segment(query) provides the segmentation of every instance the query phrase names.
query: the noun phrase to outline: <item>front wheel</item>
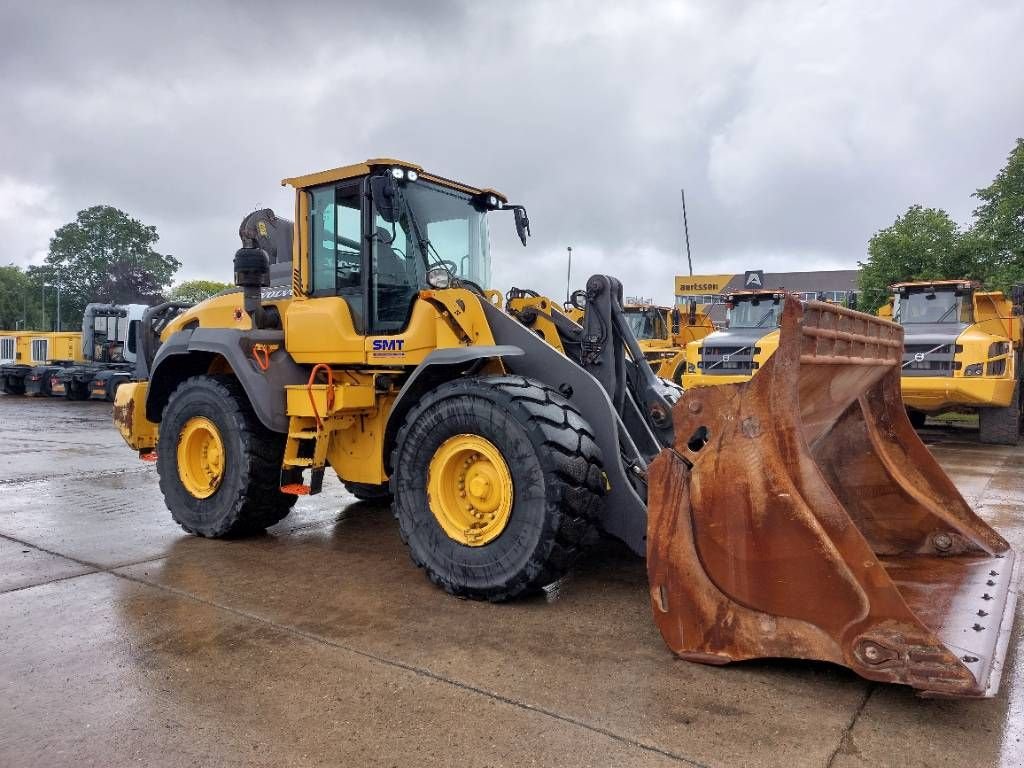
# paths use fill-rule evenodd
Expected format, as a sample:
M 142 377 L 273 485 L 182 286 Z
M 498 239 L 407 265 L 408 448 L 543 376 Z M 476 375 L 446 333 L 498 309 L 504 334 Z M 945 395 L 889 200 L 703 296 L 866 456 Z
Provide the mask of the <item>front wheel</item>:
M 234 377 L 202 375 L 186 379 L 172 394 L 164 410 L 157 447 L 157 467 L 161 490 L 174 520 L 186 531 L 203 537 L 220 538 L 259 532 L 283 519 L 296 501 L 296 496 L 283 493 L 278 489 L 285 436 L 269 431 L 259 422 L 242 388 Z
M 395 516 L 414 563 L 424 568 L 432 581 L 454 595 L 502 602 L 537 590 L 564 575 L 596 526 L 604 481 L 599 450 L 588 425 L 573 405 L 553 389 L 540 382 L 517 376 L 464 378 L 443 385 L 421 398 L 399 431 L 391 461 Z
M 1020 394 L 1020 381 L 1014 387 L 1012 399 L 1009 405 L 1005 407 L 988 407 L 979 409 L 979 442 L 991 444 L 1016 445 L 1019 443 L 1022 425 L 1022 420 Z

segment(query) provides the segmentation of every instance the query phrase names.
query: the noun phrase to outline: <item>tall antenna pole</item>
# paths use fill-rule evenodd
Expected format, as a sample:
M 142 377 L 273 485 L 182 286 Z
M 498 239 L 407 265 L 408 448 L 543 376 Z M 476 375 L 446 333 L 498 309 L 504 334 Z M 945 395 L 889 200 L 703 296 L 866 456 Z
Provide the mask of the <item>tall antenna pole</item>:
M 688 260 L 689 275 L 693 276 L 693 270 L 688 229 L 688 225 L 685 198 L 685 190 L 681 188 L 681 193 L 683 220 L 687 262 Z
M 570 299 L 571 289 L 571 278 L 572 256 L 573 246 L 567 246 L 568 258 L 567 280 L 566 299 L 567 303 Z

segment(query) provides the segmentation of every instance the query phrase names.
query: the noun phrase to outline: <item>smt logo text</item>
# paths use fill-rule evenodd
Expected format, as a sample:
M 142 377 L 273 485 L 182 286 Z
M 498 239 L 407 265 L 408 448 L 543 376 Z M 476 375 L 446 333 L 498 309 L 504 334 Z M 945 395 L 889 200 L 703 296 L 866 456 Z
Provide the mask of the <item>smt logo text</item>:
M 379 351 L 396 351 L 400 352 L 403 350 L 404 340 L 402 339 L 375 339 L 372 343 L 372 350 L 376 352 Z

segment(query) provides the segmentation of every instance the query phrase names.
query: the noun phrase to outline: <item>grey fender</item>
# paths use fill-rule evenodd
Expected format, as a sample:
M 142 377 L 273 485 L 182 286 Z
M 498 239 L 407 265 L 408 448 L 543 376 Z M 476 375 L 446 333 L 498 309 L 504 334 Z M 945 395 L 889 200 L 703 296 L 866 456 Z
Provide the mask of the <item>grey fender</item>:
M 389 413 L 384 439 L 384 464 L 390 474 L 390 454 L 396 435 L 407 414 L 425 392 L 432 390 L 442 383 L 462 375 L 469 374 L 489 359 L 520 356 L 524 354 L 523 349 L 512 345 L 482 345 L 478 346 L 447 348 L 434 350 L 414 370 L 400 390 Z
M 308 371 L 298 365 L 284 349 L 284 332 L 279 330 L 196 329 L 178 331 L 161 345 L 153 361 L 146 403 L 147 418 L 154 423 L 161 422 L 163 410 L 172 392 L 185 378 L 206 373 L 212 361 L 218 356 L 223 357 L 243 388 L 259 420 L 270 430 L 285 433 L 288 429 L 285 386 L 303 384 L 308 380 Z M 279 348 L 270 355 L 268 370 L 261 370 L 252 355 L 252 344 L 276 344 Z

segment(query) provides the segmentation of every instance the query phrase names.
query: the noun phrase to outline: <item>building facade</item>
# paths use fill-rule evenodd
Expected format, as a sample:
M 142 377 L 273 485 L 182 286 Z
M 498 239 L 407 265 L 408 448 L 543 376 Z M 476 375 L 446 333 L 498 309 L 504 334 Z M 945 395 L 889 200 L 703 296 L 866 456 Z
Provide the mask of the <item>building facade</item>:
M 787 272 L 773 273 L 760 270 L 749 270 L 744 273 L 732 274 L 675 276 L 675 299 L 677 304 L 688 304 L 692 299 L 702 306 L 716 324 L 724 322 L 726 312 L 724 296 L 729 293 L 746 289 L 784 289 L 806 300 L 814 299 L 841 302 L 845 302 L 850 293 L 858 293 L 859 270 L 824 270 L 808 272 Z

